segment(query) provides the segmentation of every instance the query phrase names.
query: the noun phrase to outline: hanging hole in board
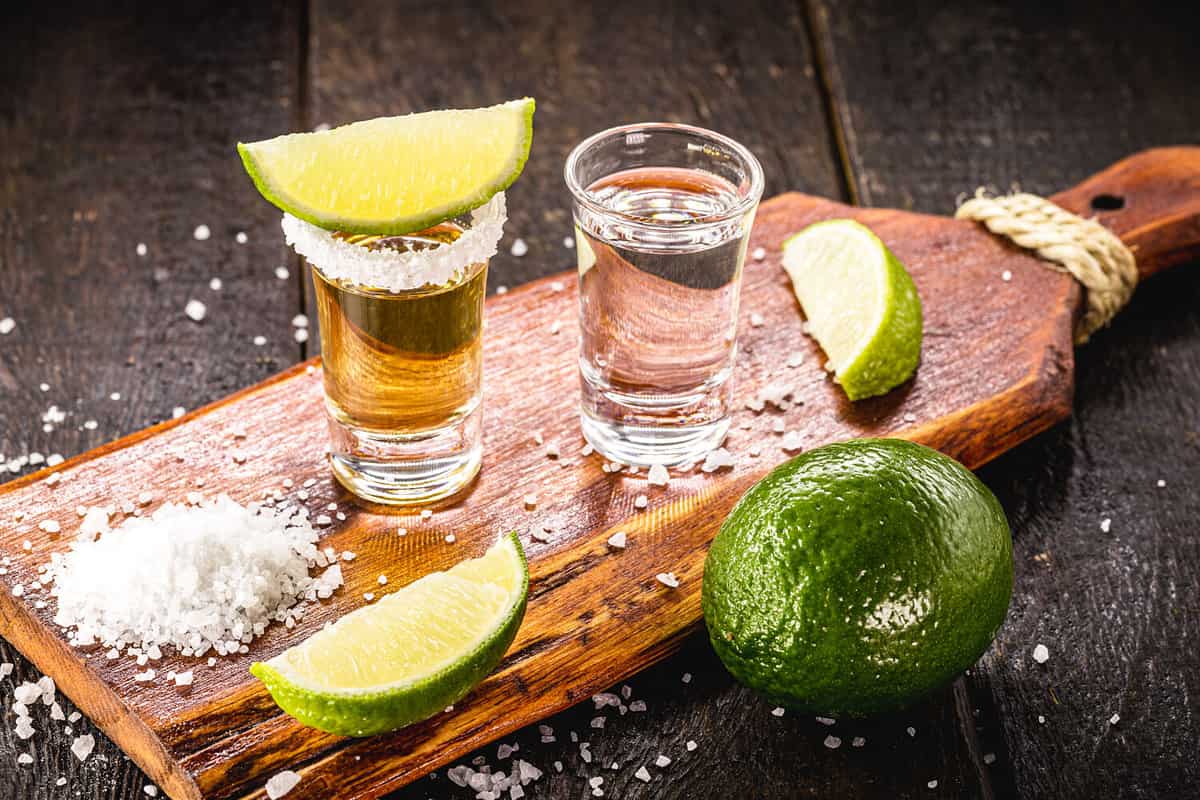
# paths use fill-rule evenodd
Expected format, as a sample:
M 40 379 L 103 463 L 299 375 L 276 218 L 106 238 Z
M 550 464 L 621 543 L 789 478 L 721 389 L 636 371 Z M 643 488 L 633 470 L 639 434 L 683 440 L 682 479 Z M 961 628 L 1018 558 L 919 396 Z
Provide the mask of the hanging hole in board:
M 1091 200 L 1091 206 L 1093 210 L 1100 211 L 1115 211 L 1123 208 L 1125 204 L 1125 200 L 1123 196 L 1108 194 L 1100 194 L 1095 196 Z

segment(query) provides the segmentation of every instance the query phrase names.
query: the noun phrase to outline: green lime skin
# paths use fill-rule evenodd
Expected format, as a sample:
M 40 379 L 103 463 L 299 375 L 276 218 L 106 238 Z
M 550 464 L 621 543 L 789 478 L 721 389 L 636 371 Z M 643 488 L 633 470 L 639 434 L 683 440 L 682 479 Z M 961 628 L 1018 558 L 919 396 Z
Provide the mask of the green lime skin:
M 737 679 L 785 708 L 830 715 L 858 716 L 903 708 L 927 695 L 976 662 L 991 643 L 1008 610 L 1013 578 L 1011 534 L 1003 510 L 991 491 L 959 463 L 927 447 L 901 440 L 861 439 L 820 447 L 783 464 L 751 488 L 728 515 L 707 553 L 701 604 L 711 641 L 722 662 Z

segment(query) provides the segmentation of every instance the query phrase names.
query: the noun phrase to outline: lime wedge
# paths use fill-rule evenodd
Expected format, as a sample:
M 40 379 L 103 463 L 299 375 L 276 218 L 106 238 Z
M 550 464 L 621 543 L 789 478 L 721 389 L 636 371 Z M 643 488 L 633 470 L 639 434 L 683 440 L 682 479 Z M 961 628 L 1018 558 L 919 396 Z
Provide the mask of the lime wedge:
M 496 667 L 515 636 L 525 612 L 528 577 L 524 554 L 515 532 L 504 536 L 480 558 L 460 562 L 448 571 L 428 574 L 372 605 L 356 610 L 268 661 L 253 664 L 250 671 L 263 682 L 279 707 L 303 723 L 326 732 L 350 736 L 364 736 L 392 730 L 426 718 L 453 704 Z
M 922 337 L 922 307 L 914 283 L 901 263 L 872 231 L 854 220 L 840 219 L 813 224 L 784 241 L 782 262 L 791 279 L 795 293 L 808 320 L 809 329 L 828 357 L 837 379 L 851 401 L 884 394 L 911 377 L 919 361 Z
M 522 170 L 531 148 L 534 99 L 526 98 L 482 109 L 436 111 L 361 121 L 323 132 L 291 134 L 237 146 L 245 167 L 263 197 L 284 211 L 326 229 L 355 233 L 398 234 L 421 230 L 478 207 L 513 183 Z

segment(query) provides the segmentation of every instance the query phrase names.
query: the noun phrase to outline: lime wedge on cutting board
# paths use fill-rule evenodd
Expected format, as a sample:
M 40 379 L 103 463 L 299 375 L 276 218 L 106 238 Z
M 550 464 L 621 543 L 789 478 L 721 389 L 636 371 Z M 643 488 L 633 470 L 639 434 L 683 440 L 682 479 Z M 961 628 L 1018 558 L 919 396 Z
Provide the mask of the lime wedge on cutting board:
M 436 111 L 367 120 L 320 132 L 291 134 L 237 146 L 245 167 L 263 197 L 284 211 L 326 229 L 355 233 L 398 234 L 421 230 L 482 205 L 513 182 L 522 170 L 531 148 L 534 99 L 526 98 L 482 109 Z
M 264 683 L 278 706 L 306 725 L 339 735 L 364 736 L 392 730 L 432 716 L 461 698 L 497 665 L 514 638 L 524 614 L 529 578 L 524 554 L 516 533 L 505 535 L 481 557 L 461 562 L 447 571 L 428 574 L 374 604 L 360 608 L 266 662 L 253 663 L 250 671 Z
M 901 263 L 872 231 L 854 220 L 840 219 L 813 224 L 784 241 L 782 262 L 808 320 L 809 329 L 830 360 L 837 379 L 851 401 L 885 393 L 910 378 L 919 362 L 922 337 L 922 307 L 915 285 Z

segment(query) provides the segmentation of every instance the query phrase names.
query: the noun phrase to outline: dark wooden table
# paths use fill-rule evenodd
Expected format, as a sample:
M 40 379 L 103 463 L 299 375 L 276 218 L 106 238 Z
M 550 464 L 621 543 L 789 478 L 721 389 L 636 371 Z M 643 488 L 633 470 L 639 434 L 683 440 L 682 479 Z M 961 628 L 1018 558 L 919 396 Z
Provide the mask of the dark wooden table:
M 257 196 L 236 159 L 232 144 L 317 125 L 446 106 L 480 106 L 527 93 L 539 99 L 534 154 L 510 198 L 509 240 L 524 238 L 528 255 L 493 259 L 491 291 L 568 267 L 568 207 L 559 169 L 571 145 L 590 132 L 621 122 L 662 119 L 709 125 L 746 143 L 764 162 L 770 194 L 789 188 L 864 203 L 950 213 L 957 194 L 984 182 L 1050 193 L 1141 147 L 1200 143 L 1200 14 L 1130 2 L 900 4 L 878 0 L 653 5 L 645 2 L 551 3 L 366 2 L 342 6 L 316 0 L 228 9 L 200 4 L 34 6 L 0 12 L 0 311 L 17 329 L 0 337 L 0 451 L 8 459 L 32 452 L 70 456 L 243 387 L 316 352 L 292 340 L 290 319 L 311 306 L 311 292 L 278 229 L 278 213 Z M 1146 284 L 1113 326 L 1079 351 L 1075 417 L 981 471 L 1008 511 L 1015 539 L 1016 585 L 1008 621 L 977 667 L 931 700 L 902 714 L 827 727 L 809 718 L 771 715 L 768 704 L 733 683 L 699 635 L 678 655 L 629 682 L 648 708 L 592 730 L 590 703 L 549 720 L 558 742 L 544 745 L 536 728 L 517 735 L 520 755 L 548 772 L 527 794 L 535 798 L 590 797 L 585 766 L 568 732 L 591 741 L 596 762 L 625 765 L 605 774 L 605 796 L 626 798 L 755 797 L 1184 797 L 1200 792 L 1200 535 L 1200 269 L 1185 267 Z M 0 658 L 17 666 L 0 684 L 0 798 L 142 798 L 146 777 L 85 719 L 71 726 L 98 738 L 96 753 L 80 765 L 60 724 L 24 742 L 12 733 L 12 688 L 38 673 L 2 640 Z M 467 798 L 442 773 L 398 793 L 403 798 Z M 662 752 L 674 761 L 646 785 L 632 773 Z M 182 308 L 194 296 L 210 307 L 204 326 L 188 323 Z M 67 419 L 44 433 L 42 415 L 54 403 Z M 1031 659 L 1038 642 L 1050 649 L 1047 664 Z M 844 741 L 835 751 L 822 744 L 831 731 Z M 212 230 L 207 242 L 192 237 L 201 223 Z

